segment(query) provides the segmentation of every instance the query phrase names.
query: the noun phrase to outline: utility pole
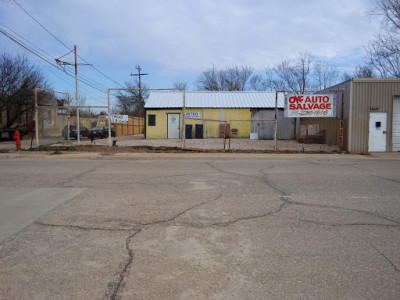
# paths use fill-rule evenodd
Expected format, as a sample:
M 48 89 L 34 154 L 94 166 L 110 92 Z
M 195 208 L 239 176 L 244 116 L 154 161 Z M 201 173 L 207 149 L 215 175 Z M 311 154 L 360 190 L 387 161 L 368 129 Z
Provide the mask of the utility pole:
M 74 45 L 74 55 L 75 61 L 74 65 L 75 69 L 75 76 L 76 92 L 76 96 L 77 114 L 77 130 L 78 128 L 77 135 L 77 142 L 79 146 L 80 144 L 80 109 L 79 105 L 78 88 L 78 80 L 77 57 L 77 52 L 76 45 Z
M 79 146 L 80 144 L 80 121 L 79 117 L 80 109 L 79 105 L 78 88 L 78 72 L 77 53 L 77 49 L 76 45 L 74 45 L 74 49 L 61 57 L 59 58 L 54 60 L 60 65 L 70 65 L 75 67 L 75 77 L 76 93 L 76 97 L 77 117 L 77 131 L 78 129 L 77 136 L 77 142 Z M 66 61 L 61 61 L 60 59 L 61 58 L 71 53 L 73 50 L 74 54 L 74 63 L 64 62 Z M 83 65 L 90 65 L 88 64 L 80 64 Z M 70 130 L 68 126 L 68 133 L 69 131 Z
M 139 86 L 139 101 L 141 104 L 142 100 L 142 96 L 141 81 L 141 76 L 145 76 L 150 74 L 145 73 L 141 73 L 142 67 L 141 69 L 140 65 L 138 65 L 135 67 L 138 71 L 138 73 L 136 74 L 129 74 L 132 76 L 138 76 Z

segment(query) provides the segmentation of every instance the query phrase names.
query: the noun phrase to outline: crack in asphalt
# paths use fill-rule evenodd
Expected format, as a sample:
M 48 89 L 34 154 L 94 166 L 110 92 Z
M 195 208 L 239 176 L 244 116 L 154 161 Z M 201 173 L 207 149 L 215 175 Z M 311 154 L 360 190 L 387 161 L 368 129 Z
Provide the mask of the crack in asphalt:
M 271 216 L 278 213 L 282 211 L 285 205 L 286 207 L 287 203 L 282 203 L 276 210 L 266 213 L 258 215 L 245 217 L 238 218 L 230 221 L 214 223 L 209 225 L 208 227 L 212 227 L 217 226 L 226 227 L 236 223 L 240 221 L 248 220 L 252 220 L 266 217 Z
M 370 223 L 328 223 L 316 221 L 305 219 L 298 219 L 299 221 L 313 224 L 317 225 L 326 226 L 338 227 L 355 226 L 370 226 L 389 227 L 395 227 L 393 228 L 400 227 L 400 225 L 398 224 L 390 224 Z
M 108 292 L 106 292 L 105 297 L 107 299 L 116 300 L 122 298 L 118 295 L 121 290 L 123 286 L 124 279 L 131 269 L 134 257 L 134 251 L 130 247 L 131 240 L 138 234 L 143 230 L 140 227 L 138 230 L 128 236 L 126 240 L 125 247 L 128 252 L 128 258 L 123 268 L 117 275 L 118 280 L 115 282 L 110 282 L 108 285 Z
M 392 260 L 390 259 L 382 252 L 372 244 L 366 241 L 364 241 L 368 244 L 373 248 L 375 249 L 375 251 L 379 253 L 393 268 L 396 272 L 400 273 L 400 269 L 396 266 Z
M 106 231 L 115 232 L 122 231 L 120 232 L 127 231 L 132 231 L 133 229 L 134 228 L 129 229 L 119 228 L 111 228 L 93 227 L 89 227 L 77 225 L 64 224 L 60 224 L 46 223 L 38 221 L 35 221 L 34 224 L 44 226 L 51 227 L 55 227 L 66 228 L 82 230 L 91 231 Z
M 128 250 L 129 258 L 123 269 L 119 274 L 119 279 L 117 284 L 109 283 L 109 290 L 106 294 L 107 299 L 113 299 L 111 300 L 119 299 L 118 295 L 121 291 L 123 287 L 123 282 L 130 269 L 133 262 L 134 253 L 130 246 L 131 240 L 139 233 L 143 230 L 155 225 L 166 224 L 172 223 L 178 218 L 188 212 L 196 208 L 218 200 L 223 196 L 220 193 L 217 197 L 194 205 L 178 213 L 172 217 L 168 219 L 155 221 L 146 223 L 135 223 L 135 225 L 139 225 L 140 227 L 138 231 L 128 237 L 126 241 L 126 249 Z M 265 213 L 260 215 L 244 217 L 241 217 L 230 221 L 213 223 L 205 226 L 193 223 L 178 223 L 174 225 L 181 225 L 200 228 L 220 226 L 225 227 L 229 226 L 236 223 L 240 221 L 256 219 L 267 217 L 280 212 L 284 207 L 287 203 L 283 202 L 276 210 Z M 215 167 L 209 163 L 205 163 L 212 168 L 224 173 L 231 174 L 238 176 L 243 176 L 253 178 L 257 177 L 247 175 L 224 171 Z
M 369 174 L 369 176 L 380 179 L 384 181 L 392 182 L 396 183 L 400 183 L 400 181 L 395 179 L 388 178 L 378 175 L 373 174 Z M 366 169 L 356 165 L 357 163 L 353 164 L 350 164 L 351 167 L 355 169 L 364 171 L 365 172 L 370 172 L 371 170 Z M 344 167 L 347 165 L 339 165 Z
M 184 214 L 188 212 L 193 209 L 211 202 L 219 200 L 223 194 L 219 194 L 218 197 L 199 203 L 188 208 L 180 212 L 174 216 L 170 218 L 165 220 L 161 220 L 147 223 L 135 223 L 135 225 L 140 225 L 139 229 L 132 234 L 127 237 L 126 242 L 126 248 L 128 252 L 128 259 L 123 268 L 117 275 L 118 279 L 116 283 L 111 281 L 108 285 L 108 290 L 105 295 L 106 299 L 116 300 L 121 298 L 118 295 L 121 291 L 123 287 L 123 283 L 126 276 L 128 274 L 133 262 L 134 255 L 134 251 L 130 247 L 131 240 L 138 234 L 142 231 L 154 225 L 165 224 L 171 223 Z
M 341 207 L 332 205 L 316 204 L 312 204 L 295 201 L 289 199 L 290 195 L 284 189 L 280 188 L 269 179 L 266 171 L 274 167 L 272 167 L 260 170 L 260 172 L 263 176 L 263 182 L 270 188 L 275 191 L 280 195 L 279 200 L 282 201 L 281 205 L 275 210 L 263 214 L 237 218 L 236 219 L 224 222 L 220 222 L 204 225 L 193 223 L 174 223 L 178 226 L 186 226 L 200 228 L 217 227 L 215 226 L 226 227 L 241 221 L 251 220 L 268 217 L 278 213 L 290 205 L 294 205 L 312 207 L 333 209 L 350 211 L 372 216 L 395 223 L 397 225 L 366 223 L 342 223 L 328 224 L 312 221 L 299 219 L 299 221 L 304 221 L 323 226 L 330 226 L 336 230 L 335 226 L 377 226 L 398 227 L 400 224 L 396 221 L 380 215 L 363 210 Z M 140 228 L 126 239 L 126 247 L 129 257 L 123 269 L 118 275 L 119 279 L 116 285 L 111 283 L 108 285 L 113 288 L 106 294 L 111 300 L 119 299 L 118 295 L 121 291 L 123 287 L 123 282 L 131 267 L 133 262 L 134 253 L 130 246 L 131 240 L 139 233 L 143 230 L 155 225 L 166 224 L 172 223 L 181 216 L 194 209 L 201 206 L 220 199 L 223 194 L 219 194 L 216 198 L 196 204 L 182 211 L 168 219 L 145 223 L 134 223 L 140 226 Z M 260 179 L 258 177 L 232 172 L 226 171 L 215 166 L 208 162 L 204 162 L 211 168 L 221 173 L 255 179 Z M 371 245 L 383 257 L 398 271 L 393 262 L 377 249 Z
M 276 210 L 268 212 L 263 214 L 244 217 L 240 217 L 229 221 L 212 223 L 210 224 L 201 224 L 197 223 L 183 222 L 176 223 L 173 225 L 180 226 L 184 226 L 193 228 L 197 228 L 201 229 L 215 227 L 227 227 L 241 221 L 253 220 L 268 217 L 278 213 L 281 212 L 284 206 L 288 204 L 282 203 Z
M 289 204 L 301 206 L 313 207 L 322 208 L 326 208 L 331 209 L 348 211 L 355 212 L 366 215 L 371 216 L 387 221 L 392 222 L 398 225 L 400 225 L 400 223 L 397 221 L 381 215 L 363 210 L 353 208 L 349 208 L 338 206 L 322 204 L 309 203 L 305 203 L 291 200 L 289 200 L 287 196 L 282 199 Z
M 263 171 L 265 170 L 261 170 L 261 173 L 264 174 L 264 179 L 266 184 L 270 187 L 275 190 L 283 196 L 283 197 L 279 198 L 284 202 L 291 205 L 305 206 L 310 207 L 324 208 L 349 211 L 354 212 L 355 212 L 366 215 L 371 216 L 400 225 L 400 223 L 397 221 L 387 217 L 374 213 L 363 210 L 352 208 L 348 208 L 339 206 L 322 204 L 311 203 L 307 203 L 291 200 L 289 199 L 290 195 L 283 190 L 274 185 L 268 178 L 268 174 Z
M 165 223 L 169 223 L 174 221 L 181 216 L 191 210 L 201 206 L 207 204 L 211 202 L 218 201 L 222 196 L 222 194 L 219 194 L 217 197 L 194 205 L 182 211 L 169 219 L 156 221 L 147 223 L 135 223 L 144 226 L 149 226 L 161 224 Z
M 364 239 L 361 241 L 365 243 L 363 244 L 367 244 L 371 247 L 381 256 L 392 266 L 395 271 L 400 273 L 400 270 L 392 260 L 390 259 L 382 252 L 371 243 L 367 241 Z M 350 241 L 350 239 L 349 239 L 340 232 L 336 227 L 332 226 L 333 229 L 337 232 L 340 237 L 348 241 Z M 366 250 L 368 249 L 366 247 L 362 247 Z M 355 237 L 353 238 L 357 240 L 357 237 Z M 353 233 L 352 235 L 354 236 Z
M 219 168 L 213 165 L 209 162 L 203 162 L 207 165 L 213 169 L 219 172 L 224 174 L 228 174 L 238 176 L 240 176 L 253 179 L 258 179 L 258 177 L 234 172 L 230 172 Z
M 103 163 L 101 164 L 96 166 L 78 174 L 71 177 L 63 181 L 57 183 L 51 186 L 52 187 L 61 187 L 59 186 L 65 187 L 64 185 L 71 182 L 72 181 L 80 179 L 86 175 L 91 173 L 91 172 L 95 171 L 100 168 L 109 164 L 110 163 Z
M 34 224 L 45 226 L 49 226 L 69 228 L 83 230 L 113 231 L 128 232 L 130 233 L 125 242 L 125 246 L 128 256 L 121 270 L 115 274 L 117 279 L 108 283 L 105 298 L 114 300 L 120 299 L 126 276 L 130 273 L 134 258 L 134 251 L 130 245 L 133 239 L 141 232 L 155 225 L 168 224 L 173 224 L 177 226 L 185 226 L 198 228 L 217 227 L 226 227 L 241 221 L 252 220 L 269 217 L 282 211 L 291 205 L 342 210 L 355 212 L 370 216 L 373 216 L 383 220 L 391 222 L 396 224 L 354 223 L 335 223 L 331 224 L 309 220 L 299 219 L 299 221 L 306 222 L 322 226 L 329 226 L 337 231 L 336 227 L 345 226 L 376 226 L 399 227 L 400 223 L 387 217 L 377 214 L 362 210 L 331 205 L 306 203 L 295 201 L 290 199 L 290 194 L 271 180 L 267 171 L 273 169 L 273 165 L 259 171 L 262 175 L 260 180 L 260 176 L 249 175 L 227 171 L 219 168 L 208 162 L 203 162 L 214 170 L 222 173 L 259 180 L 271 189 L 278 193 L 281 204 L 274 210 L 262 214 L 240 217 L 229 221 L 207 224 L 175 222 L 178 218 L 192 210 L 215 201 L 221 200 L 222 194 L 220 194 L 215 198 L 193 205 L 179 212 L 173 216 L 167 219 L 154 221 L 145 223 L 132 223 L 133 227 L 128 229 L 120 228 L 87 227 L 76 225 L 48 224 L 37 220 Z M 56 185 L 61 185 L 80 178 L 105 165 L 101 164 L 97 166 Z M 374 246 L 370 244 L 378 253 L 390 263 L 397 272 L 400 271 L 394 263 Z M 199 173 L 180 175 L 173 175 L 173 177 L 195 175 Z
M 176 178 L 189 176 L 202 175 L 207 174 L 203 172 L 193 172 L 191 173 L 178 174 L 172 175 L 168 175 L 170 174 L 163 176 L 157 176 L 151 177 L 151 180 L 165 179 L 166 177 L 171 178 Z M 142 181 L 137 181 L 140 183 L 144 182 L 144 183 L 148 182 L 148 180 L 144 180 Z M 212 173 L 207 173 L 210 174 Z

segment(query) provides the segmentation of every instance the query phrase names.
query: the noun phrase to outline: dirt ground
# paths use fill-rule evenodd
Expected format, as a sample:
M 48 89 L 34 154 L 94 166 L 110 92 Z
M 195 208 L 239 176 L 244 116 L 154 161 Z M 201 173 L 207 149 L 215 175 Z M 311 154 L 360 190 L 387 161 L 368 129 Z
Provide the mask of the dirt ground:
M 98 150 L 110 152 L 143 152 L 162 151 L 169 152 L 180 151 L 181 143 L 181 139 L 145 139 L 143 135 L 137 135 L 135 136 L 121 136 L 112 138 L 112 143 L 115 141 L 119 147 L 108 148 L 109 143 L 109 139 L 96 139 L 93 142 L 86 138 L 81 139 L 81 147 L 74 149 L 80 151 L 98 151 Z M 189 150 L 210 151 L 221 151 L 228 150 L 240 152 L 270 152 L 274 151 L 274 140 L 254 140 L 242 138 L 236 138 L 224 141 L 224 139 L 218 138 L 208 138 L 206 139 L 186 139 L 185 144 L 185 149 Z M 308 153 L 313 152 L 332 153 L 339 152 L 339 147 L 322 144 L 306 144 L 298 143 L 294 140 L 278 140 L 278 148 L 280 152 L 303 152 Z M 64 140 L 54 139 L 41 139 L 39 142 L 40 145 L 62 146 L 67 145 Z M 15 150 L 15 142 L 0 142 L 0 151 L 6 152 L 7 151 Z M 36 142 L 28 138 L 21 141 L 22 145 L 22 149 L 36 148 Z M 71 146 L 77 146 L 77 141 L 71 141 Z

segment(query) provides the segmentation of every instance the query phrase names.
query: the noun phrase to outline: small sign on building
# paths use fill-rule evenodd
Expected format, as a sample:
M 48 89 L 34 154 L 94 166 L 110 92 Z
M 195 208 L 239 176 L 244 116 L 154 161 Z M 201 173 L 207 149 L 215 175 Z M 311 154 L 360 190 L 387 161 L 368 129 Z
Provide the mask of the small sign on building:
M 111 117 L 111 122 L 114 123 L 128 123 L 128 115 L 112 114 Z
M 289 94 L 285 96 L 285 117 L 336 117 L 335 95 L 331 94 L 311 95 L 297 95 Z
M 199 119 L 200 119 L 200 112 L 187 112 L 185 113 L 186 117 L 186 118 Z

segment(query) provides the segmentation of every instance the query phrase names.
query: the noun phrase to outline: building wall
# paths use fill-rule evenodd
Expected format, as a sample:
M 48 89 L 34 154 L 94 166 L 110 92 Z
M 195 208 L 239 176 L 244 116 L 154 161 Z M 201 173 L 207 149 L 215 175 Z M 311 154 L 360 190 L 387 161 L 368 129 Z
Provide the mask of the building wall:
M 392 130 L 393 102 L 394 96 L 400 96 L 400 79 L 353 79 L 352 84 L 352 90 L 350 111 L 351 115 L 349 138 L 350 138 L 348 151 L 356 153 L 368 153 L 369 129 L 369 112 L 383 112 L 387 113 L 387 123 L 386 146 L 387 151 L 392 151 Z
M 387 124 L 386 147 L 387 151 L 392 151 L 392 132 L 393 110 L 393 100 L 395 96 L 400 96 L 400 79 L 380 78 L 356 78 L 328 89 L 341 91 L 344 90 L 344 149 L 352 153 L 368 153 L 369 131 L 369 112 L 383 112 L 387 113 Z M 319 128 L 326 131 L 326 144 L 339 145 L 340 131 L 341 105 L 341 93 L 338 93 L 337 104 L 337 114 L 336 118 L 301 118 L 301 125 L 314 124 L 319 124 Z
M 295 118 L 284 118 L 284 109 L 278 109 L 278 113 L 277 118 L 278 122 L 277 139 L 294 139 L 295 135 Z M 251 122 L 251 133 L 258 133 L 258 138 L 264 140 L 270 139 L 274 139 L 274 133 L 275 129 L 274 122 Z M 275 120 L 275 109 L 252 109 L 252 120 Z
M 195 137 L 195 124 L 203 124 L 203 134 L 204 138 L 220 138 L 220 121 L 232 122 L 231 127 L 238 129 L 238 133 L 237 137 L 250 137 L 251 110 L 243 108 L 232 109 L 206 108 L 187 108 L 185 112 L 200 112 L 200 120 L 186 119 L 186 124 L 189 124 L 193 125 L 192 130 L 192 136 Z M 146 138 L 167 138 L 167 115 L 171 113 L 176 113 L 180 114 L 180 136 L 182 133 L 182 113 L 181 109 L 146 109 Z M 148 126 L 148 115 L 156 115 L 156 126 Z M 237 121 L 239 120 L 248 120 L 246 121 Z
M 225 120 L 230 124 L 232 130 L 233 129 L 237 129 L 238 131 L 237 137 L 242 138 L 248 138 L 250 137 L 251 125 L 251 109 L 247 109 L 241 108 L 243 109 L 223 109 L 223 113 L 224 119 Z
M 181 124 L 180 129 L 180 133 L 182 133 L 182 111 L 177 109 L 170 109 L 154 110 L 146 109 L 145 118 L 145 137 L 147 138 L 162 139 L 167 138 L 167 120 L 168 114 L 173 113 L 180 114 L 180 120 Z M 156 120 L 155 121 L 155 126 L 149 126 L 148 121 L 148 116 L 150 115 L 155 115 Z
M 336 117 L 328 118 L 321 117 L 319 118 L 300 118 L 300 125 L 306 125 L 319 124 L 319 131 L 325 131 L 325 138 L 326 144 L 331 145 L 340 145 L 340 124 L 342 109 L 342 93 L 344 96 L 344 111 L 343 116 L 344 122 L 343 141 L 344 149 L 348 151 L 349 143 L 349 129 L 350 109 L 351 87 L 351 81 L 347 81 L 345 82 L 330 88 L 325 92 L 328 93 L 336 92 Z

